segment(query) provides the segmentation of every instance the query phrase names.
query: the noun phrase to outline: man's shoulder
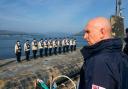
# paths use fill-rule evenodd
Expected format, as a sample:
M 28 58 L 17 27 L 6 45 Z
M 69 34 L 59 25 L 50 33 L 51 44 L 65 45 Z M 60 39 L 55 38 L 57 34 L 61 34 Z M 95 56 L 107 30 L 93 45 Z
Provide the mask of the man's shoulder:
M 104 62 L 109 62 L 107 63 L 111 62 L 116 63 L 122 61 L 124 59 L 128 59 L 127 55 L 126 55 L 122 52 L 115 52 L 111 53 L 107 52 L 109 53 L 101 53 L 94 56 L 95 61 L 98 62 L 96 61 L 101 62 L 99 61 Z

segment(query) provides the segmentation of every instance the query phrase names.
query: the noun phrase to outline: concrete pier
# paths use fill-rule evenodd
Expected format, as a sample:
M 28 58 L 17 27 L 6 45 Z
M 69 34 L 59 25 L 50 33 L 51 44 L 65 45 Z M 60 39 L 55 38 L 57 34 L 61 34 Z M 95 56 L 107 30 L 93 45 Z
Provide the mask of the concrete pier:
M 72 77 L 77 74 L 79 74 L 80 69 L 83 63 L 83 58 L 80 52 L 80 49 L 77 49 L 77 50 L 71 53 L 71 52 L 68 53 L 55 55 L 47 57 L 39 58 L 35 59 L 31 59 L 31 61 L 22 61 L 22 63 L 17 63 L 13 58 L 10 62 L 10 60 L 1 60 L 0 63 L 0 89 L 34 89 L 33 86 L 33 81 L 38 78 L 39 78 L 45 81 L 46 82 L 52 78 L 53 78 L 59 75 L 66 75 L 70 77 Z

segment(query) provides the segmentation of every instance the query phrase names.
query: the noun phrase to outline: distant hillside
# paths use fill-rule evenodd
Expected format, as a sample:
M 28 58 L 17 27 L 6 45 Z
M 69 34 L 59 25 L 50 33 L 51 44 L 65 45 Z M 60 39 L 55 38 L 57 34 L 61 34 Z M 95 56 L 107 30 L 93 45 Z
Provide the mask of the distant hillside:
M 74 34 L 69 33 L 57 32 L 49 32 L 44 34 L 48 37 L 54 37 L 57 38 L 55 37 L 59 38 L 58 37 L 62 38 L 65 37 L 69 37 L 73 35 Z
M 13 31 L 4 30 L 0 30 L 0 35 L 25 35 L 27 33 L 23 32 Z
M 84 31 L 83 30 L 79 32 L 75 34 L 73 35 L 75 36 L 83 36 L 84 35 Z

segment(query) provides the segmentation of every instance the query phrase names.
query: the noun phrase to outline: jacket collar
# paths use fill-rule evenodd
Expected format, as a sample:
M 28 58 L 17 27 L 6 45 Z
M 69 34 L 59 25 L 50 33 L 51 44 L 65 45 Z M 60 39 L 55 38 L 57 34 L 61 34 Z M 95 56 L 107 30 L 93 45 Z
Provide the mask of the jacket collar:
M 109 39 L 103 40 L 91 46 L 84 46 L 81 50 L 82 56 L 83 54 L 84 59 L 87 59 L 88 57 L 92 57 L 91 56 L 96 54 L 97 53 L 102 52 L 100 51 L 104 52 L 109 51 L 110 52 L 117 51 L 121 51 L 122 49 L 122 43 L 121 39 L 115 38 L 117 39 Z

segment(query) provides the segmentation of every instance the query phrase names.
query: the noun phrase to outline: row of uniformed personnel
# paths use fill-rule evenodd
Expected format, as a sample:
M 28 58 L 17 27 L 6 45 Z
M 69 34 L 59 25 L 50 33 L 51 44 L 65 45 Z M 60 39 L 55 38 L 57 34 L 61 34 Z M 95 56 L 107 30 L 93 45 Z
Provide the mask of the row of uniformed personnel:
M 32 42 L 30 46 L 29 40 L 26 40 L 25 44 L 24 42 L 24 51 L 26 56 L 26 60 L 29 61 L 30 50 L 32 47 L 33 54 L 33 58 L 36 59 L 36 55 L 39 48 L 40 56 L 41 57 L 43 57 L 43 55 L 48 56 L 48 55 L 51 56 L 53 54 L 57 55 L 59 53 L 60 55 L 63 51 L 63 53 L 71 51 L 71 52 L 75 50 L 76 50 L 76 39 L 72 38 L 71 39 L 67 38 L 61 39 L 62 38 L 58 39 L 57 38 L 53 39 L 49 38 L 51 39 L 46 40 L 48 39 L 43 40 L 42 38 L 39 42 L 35 39 L 34 38 Z M 17 41 L 15 45 L 15 52 L 17 59 L 18 62 L 21 62 L 20 58 L 21 56 L 21 51 L 22 47 L 21 46 L 20 41 Z

